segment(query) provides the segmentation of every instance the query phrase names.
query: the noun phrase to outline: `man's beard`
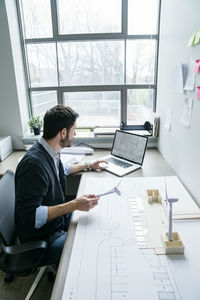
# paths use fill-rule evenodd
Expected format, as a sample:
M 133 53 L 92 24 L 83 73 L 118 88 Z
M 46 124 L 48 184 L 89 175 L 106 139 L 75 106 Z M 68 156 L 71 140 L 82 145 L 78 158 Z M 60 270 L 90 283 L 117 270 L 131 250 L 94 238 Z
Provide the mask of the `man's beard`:
M 67 147 L 71 147 L 71 143 L 69 143 L 68 137 L 68 133 L 67 136 L 64 138 L 60 140 L 59 144 L 62 148 Z

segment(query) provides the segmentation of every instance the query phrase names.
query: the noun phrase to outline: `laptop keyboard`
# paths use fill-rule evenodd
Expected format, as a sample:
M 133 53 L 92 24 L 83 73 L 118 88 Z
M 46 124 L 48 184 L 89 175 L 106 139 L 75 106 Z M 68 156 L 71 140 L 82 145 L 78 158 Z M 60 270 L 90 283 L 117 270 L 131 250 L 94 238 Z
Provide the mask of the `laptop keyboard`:
M 107 161 L 114 164 L 124 168 L 128 168 L 128 167 L 132 166 L 132 164 L 122 161 L 119 160 L 112 157 L 108 158 L 105 160 Z

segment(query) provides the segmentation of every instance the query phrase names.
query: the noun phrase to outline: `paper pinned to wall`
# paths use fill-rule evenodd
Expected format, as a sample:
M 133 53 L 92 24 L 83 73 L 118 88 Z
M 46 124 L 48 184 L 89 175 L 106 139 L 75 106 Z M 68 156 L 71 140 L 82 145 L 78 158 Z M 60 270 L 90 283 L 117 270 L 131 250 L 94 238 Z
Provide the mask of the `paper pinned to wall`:
M 184 86 L 184 79 L 183 64 L 179 63 L 181 64 L 177 64 L 175 71 L 175 92 L 183 94 L 184 92 L 183 88 Z
M 186 127 L 190 127 L 191 126 L 192 112 L 193 103 L 193 99 L 185 98 L 184 101 L 184 103 L 182 115 L 180 121 L 180 123 L 186 126 Z
M 171 127 L 172 115 L 172 110 L 173 109 L 169 108 L 166 114 L 165 120 L 164 127 L 166 130 L 170 131 Z
M 194 89 L 195 79 L 195 74 L 194 70 L 195 66 L 195 62 L 191 57 L 188 65 L 187 68 L 187 74 L 186 81 L 184 86 L 184 90 L 192 90 Z

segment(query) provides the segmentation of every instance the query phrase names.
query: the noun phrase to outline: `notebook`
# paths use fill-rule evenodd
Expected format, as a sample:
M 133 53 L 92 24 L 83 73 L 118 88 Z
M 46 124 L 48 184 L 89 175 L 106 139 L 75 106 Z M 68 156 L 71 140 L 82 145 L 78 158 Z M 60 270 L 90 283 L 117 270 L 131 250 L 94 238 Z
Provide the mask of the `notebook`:
M 105 170 L 114 174 L 118 176 L 123 176 L 138 169 L 142 167 L 143 162 L 146 150 L 148 139 L 148 137 L 135 134 L 127 132 L 116 130 L 115 134 L 112 147 L 111 154 L 101 158 L 109 163 L 108 164 Z

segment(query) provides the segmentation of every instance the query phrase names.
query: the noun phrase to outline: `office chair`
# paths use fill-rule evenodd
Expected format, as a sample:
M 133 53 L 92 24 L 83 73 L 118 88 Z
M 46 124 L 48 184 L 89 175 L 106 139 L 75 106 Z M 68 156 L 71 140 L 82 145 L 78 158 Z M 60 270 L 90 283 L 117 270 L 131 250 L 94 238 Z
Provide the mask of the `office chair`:
M 47 267 L 47 266 L 41 266 L 40 263 L 41 260 L 45 254 L 47 247 L 46 241 L 35 241 L 31 242 L 21 243 L 17 237 L 15 231 L 14 218 L 15 196 L 15 191 L 14 174 L 12 171 L 8 170 L 0 180 L 0 209 L 1 213 L 0 224 L 0 239 L 2 248 L 0 255 L 0 269 L 6 273 L 4 280 L 6 282 L 10 282 L 14 280 L 14 276 L 26 276 L 34 272 L 40 266 L 40 270 L 25 300 L 30 299 L 41 278 Z M 48 266 L 53 273 L 55 273 L 55 270 L 49 266 Z

